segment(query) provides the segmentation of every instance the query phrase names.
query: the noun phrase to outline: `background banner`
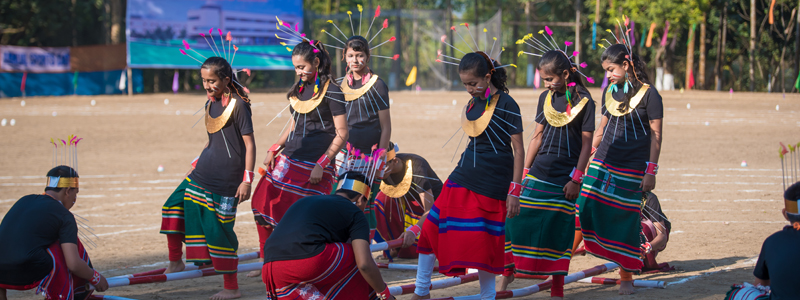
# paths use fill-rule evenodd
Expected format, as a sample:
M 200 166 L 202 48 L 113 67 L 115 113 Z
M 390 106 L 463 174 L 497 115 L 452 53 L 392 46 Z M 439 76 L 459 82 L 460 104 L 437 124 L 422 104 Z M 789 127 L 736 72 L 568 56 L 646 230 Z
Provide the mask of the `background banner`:
M 30 47 L 8 46 L 4 45 L 0 47 L 0 56 L 3 60 L 0 63 L 0 70 L 8 72 L 34 72 L 39 73 L 62 72 L 66 72 L 70 70 L 70 48 L 66 47 L 60 48 L 50 48 Z
M 206 57 L 215 56 L 215 51 L 218 55 L 234 59 L 233 64 L 238 69 L 247 68 L 258 70 L 292 70 L 291 55 L 274 35 L 279 32 L 276 28 L 276 16 L 294 26 L 298 23 L 298 31 L 303 31 L 303 9 L 302 0 L 269 1 L 265 0 L 231 0 L 223 1 L 201 0 L 174 0 L 166 1 L 144 0 L 128 0 L 127 5 L 127 26 L 128 66 L 132 68 L 163 68 L 194 69 L 199 67 L 199 63 L 191 58 L 181 54 L 178 49 L 185 49 L 182 40 L 186 40 L 192 49 L 196 51 L 184 50 L 201 61 L 205 60 L 196 53 Z M 225 38 L 229 31 L 232 37 L 232 44 L 239 47 L 233 58 L 233 48 Z M 207 37 L 208 41 L 202 37 L 201 32 Z M 222 31 L 222 37 L 217 29 Z

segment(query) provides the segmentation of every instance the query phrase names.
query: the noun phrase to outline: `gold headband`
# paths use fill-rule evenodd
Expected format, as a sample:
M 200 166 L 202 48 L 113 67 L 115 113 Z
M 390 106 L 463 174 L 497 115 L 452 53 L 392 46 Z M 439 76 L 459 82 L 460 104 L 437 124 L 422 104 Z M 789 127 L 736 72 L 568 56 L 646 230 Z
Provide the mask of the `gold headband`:
M 79 177 L 58 177 L 48 176 L 47 178 L 46 187 L 51 188 L 79 188 Z
M 393 148 L 388 151 L 387 150 L 386 159 L 387 162 L 390 161 L 396 157 L 396 153 L 395 148 Z
M 364 183 L 360 181 L 354 179 L 350 179 L 344 178 L 346 179 L 341 180 L 337 190 L 341 189 L 350 190 L 358 193 L 368 198 L 370 194 L 370 187 Z
M 785 208 L 787 213 L 796 214 L 800 213 L 799 212 L 798 201 L 794 201 L 785 199 Z

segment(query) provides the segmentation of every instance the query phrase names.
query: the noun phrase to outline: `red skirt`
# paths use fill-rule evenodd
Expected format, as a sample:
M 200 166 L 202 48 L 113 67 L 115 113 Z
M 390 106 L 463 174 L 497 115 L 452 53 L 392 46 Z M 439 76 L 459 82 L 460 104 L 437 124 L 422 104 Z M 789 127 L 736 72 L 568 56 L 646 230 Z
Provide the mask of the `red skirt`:
M 424 208 L 420 206 L 418 202 L 412 199 L 408 200 L 403 198 L 390 198 L 381 192 L 379 192 L 376 197 L 375 204 L 377 224 L 376 229 L 378 234 L 383 240 L 388 241 L 396 239 L 404 232 L 407 227 L 416 224 L 419 220 L 420 216 L 424 214 Z M 399 249 L 398 258 L 418 258 L 416 245 L 411 247 Z
M 308 182 L 311 172 L 317 163 L 294 160 L 280 154 L 275 160 L 275 168 L 261 178 L 255 189 L 251 203 L 257 222 L 259 218 L 269 225 L 276 226 L 290 206 L 300 199 L 308 196 L 319 195 L 330 195 L 332 190 L 334 179 L 334 167 L 330 165 L 324 169 L 321 181 L 317 184 L 312 184 Z
M 9 285 L 0 283 L 0 288 L 14 290 L 27 290 L 36 288 L 36 294 L 44 293 L 45 299 L 71 300 L 76 299 L 81 300 L 86 299 L 90 296 L 92 292 L 86 289 L 87 280 L 77 277 L 73 277 L 67 266 L 61 246 L 60 242 L 56 241 L 47 248 L 47 252 L 51 257 L 53 261 L 53 268 L 49 274 L 40 281 L 25 285 Z M 84 262 L 89 263 L 89 256 L 79 239 L 77 244 L 80 257 Z
M 482 270 L 495 274 L 502 274 L 504 267 L 505 221 L 507 212 L 505 201 L 491 198 L 475 193 L 449 180 L 445 184 L 429 213 L 418 242 L 418 252 L 424 254 L 435 254 L 439 262 L 439 272 L 448 276 L 466 275 L 466 268 L 472 268 Z
M 351 245 L 344 243 L 327 244 L 323 252 L 313 257 L 307 259 L 266 262 L 262 268 L 262 279 L 267 288 L 267 299 L 271 300 L 308 299 L 330 300 L 341 299 L 377 299 L 376 294 L 359 272 Z

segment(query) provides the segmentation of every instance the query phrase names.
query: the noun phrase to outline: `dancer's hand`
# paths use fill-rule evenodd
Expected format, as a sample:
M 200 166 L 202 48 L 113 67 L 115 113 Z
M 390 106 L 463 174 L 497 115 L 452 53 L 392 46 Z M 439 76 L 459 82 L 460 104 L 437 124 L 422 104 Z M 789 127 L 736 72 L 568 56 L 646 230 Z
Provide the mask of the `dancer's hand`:
M 656 177 L 653 175 L 649 174 L 645 174 L 640 186 L 641 187 L 643 192 L 648 192 L 652 191 L 655 187 L 656 183 Z
M 106 278 L 101 274 L 100 276 L 100 280 L 98 284 L 94 286 L 95 288 L 98 292 L 102 292 L 108 289 L 109 287 L 108 283 Z
M 314 184 L 318 184 L 321 180 L 323 174 L 323 170 L 322 168 L 319 164 L 315 164 L 315 166 L 310 175 L 309 179 L 309 183 Z
M 238 203 L 241 203 L 250 199 L 251 193 L 251 185 L 250 183 L 242 182 L 239 186 L 235 195 L 236 196 L 234 197 L 238 199 Z
M 269 171 L 273 170 L 274 166 L 274 152 L 270 151 L 268 151 L 268 153 L 263 163 L 267 168 L 268 172 Z
M 507 218 L 513 218 L 517 216 L 519 214 L 520 210 L 520 205 L 519 198 L 509 195 L 507 198 L 506 202 L 507 206 Z
M 416 237 L 414 233 L 412 232 L 406 231 L 401 234 L 399 238 L 403 239 L 403 244 L 402 242 L 401 248 L 407 248 L 413 245 L 416 241 Z
M 565 194 L 565 198 L 569 200 L 573 200 L 577 199 L 580 193 L 580 191 L 581 187 L 576 183 L 572 181 L 570 181 L 564 186 L 563 191 Z

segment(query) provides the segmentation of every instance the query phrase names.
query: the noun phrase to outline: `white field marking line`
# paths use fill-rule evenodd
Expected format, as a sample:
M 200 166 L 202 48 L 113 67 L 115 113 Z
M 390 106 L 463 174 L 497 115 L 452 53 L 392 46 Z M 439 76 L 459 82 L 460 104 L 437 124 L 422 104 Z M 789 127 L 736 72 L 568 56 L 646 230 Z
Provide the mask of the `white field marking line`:
M 173 190 L 177 187 L 173 186 L 165 186 L 161 187 L 128 187 L 106 188 L 102 188 L 92 189 L 95 190 L 118 191 L 131 191 L 152 190 Z
M 690 184 L 715 185 L 779 185 L 778 183 L 772 182 L 739 182 L 735 181 L 727 182 L 688 182 L 684 181 L 686 182 L 670 182 L 670 184 L 679 184 L 683 185 Z
M 691 281 L 700 277 L 702 277 L 715 274 L 724 271 L 732 270 L 731 269 L 740 265 L 750 265 L 756 263 L 752 261 L 758 257 L 754 257 L 745 261 L 741 263 L 736 263 L 728 266 L 720 270 L 709 272 L 704 273 L 688 277 L 682 279 L 677 281 L 667 283 L 667 286 L 677 285 L 685 283 Z
M 682 199 L 677 199 L 666 198 L 659 200 L 667 202 L 669 201 L 682 202 L 775 202 L 779 200 L 767 199 L 733 199 L 735 200 L 727 199 L 708 200 Z M 784 201 L 779 201 L 782 202 Z
M 157 229 L 161 228 L 160 224 L 159 226 L 154 226 L 141 228 L 135 229 L 125 230 L 114 232 L 97 234 L 95 235 L 99 237 L 104 236 L 115 235 L 125 233 L 136 232 L 140 231 Z
M 780 178 L 783 176 L 777 175 L 748 175 L 742 174 L 734 175 L 726 174 L 719 177 L 726 177 L 749 178 Z M 691 177 L 716 177 L 719 175 L 715 174 L 685 174 L 687 173 L 681 174 L 671 174 L 667 173 L 662 175 L 670 176 Z
M 770 171 L 779 172 L 782 170 L 780 169 L 764 169 L 744 168 L 664 168 L 659 170 L 676 171 L 696 170 L 701 171 L 741 171 L 745 172 L 760 171 Z
M 674 234 L 684 233 L 684 231 L 678 230 L 676 231 L 674 231 L 670 233 L 671 235 Z

